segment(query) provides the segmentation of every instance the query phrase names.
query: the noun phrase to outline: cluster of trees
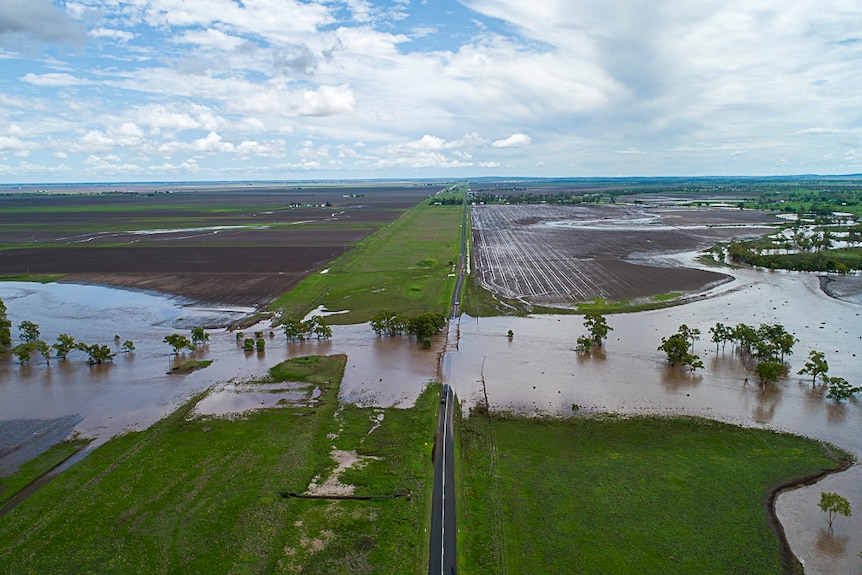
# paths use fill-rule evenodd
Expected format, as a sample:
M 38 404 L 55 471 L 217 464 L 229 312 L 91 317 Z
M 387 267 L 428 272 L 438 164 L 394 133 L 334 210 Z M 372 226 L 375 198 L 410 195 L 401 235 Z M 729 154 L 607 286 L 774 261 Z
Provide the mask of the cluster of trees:
M 793 353 L 793 347 L 799 340 L 781 324 L 761 324 L 756 328 L 743 322 L 731 327 L 719 322 L 709 329 L 711 340 L 716 346 L 716 352 L 725 349 L 727 343 L 732 343 L 749 370 L 753 369 L 762 386 L 771 383 L 775 383 L 782 377 L 788 375 L 788 366 L 784 359 Z M 837 401 L 843 401 L 862 391 L 862 387 L 851 385 L 846 379 L 839 377 L 830 377 L 828 373 L 829 367 L 824 353 L 812 349 L 804 366 L 798 371 L 798 375 L 811 375 L 813 387 L 818 379 L 828 387 L 827 398 Z M 693 371 L 703 367 L 703 363 L 694 351 L 694 342 L 700 338 L 700 330 L 683 324 L 679 327 L 678 332 L 666 338 L 664 336 L 658 350 L 664 351 L 670 364 L 687 366 Z
M 406 317 L 389 310 L 380 310 L 371 321 L 371 326 L 376 335 L 396 336 L 406 334 L 415 336 L 422 346 L 427 349 L 431 347 L 431 337 L 444 329 L 448 320 L 444 314 L 429 312 L 410 317 Z
M 597 313 L 589 313 L 584 315 L 584 327 L 589 331 L 589 335 L 578 336 L 576 350 L 579 353 L 588 353 L 593 346 L 602 347 L 602 341 L 607 338 L 609 332 L 614 330 L 608 325 L 604 316 Z
M 99 364 L 110 361 L 117 355 L 110 346 L 102 344 L 88 344 L 76 341 L 74 337 L 67 334 L 60 334 L 54 344 L 50 345 L 41 338 L 41 333 L 38 325 L 32 322 L 24 320 L 18 325 L 19 337 L 23 342 L 10 349 L 22 364 L 30 362 L 34 355 L 41 355 L 48 364 L 52 356 L 64 361 L 71 352 L 77 350 L 86 353 L 90 364 Z M 136 348 L 131 340 L 126 340 L 119 349 L 125 352 L 132 352 Z M 114 338 L 115 344 L 119 345 L 120 336 Z
M 285 319 L 282 323 L 282 327 L 285 335 L 288 341 L 304 341 L 313 337 L 319 339 L 330 339 L 332 336 L 332 330 L 327 324 L 322 316 L 315 315 L 307 320 L 303 321 L 292 318 Z
M 809 233 L 803 230 L 797 230 L 792 237 L 776 244 L 764 244 L 762 240 L 730 242 L 727 247 L 727 255 L 731 261 L 744 263 L 755 266 L 773 269 L 788 269 L 798 271 L 829 271 L 843 273 L 857 269 L 862 269 L 862 258 L 856 257 L 851 253 L 845 253 L 839 258 L 834 251 L 825 251 L 832 247 L 835 237 L 828 229 Z M 862 238 L 862 234 L 858 226 L 849 230 L 847 241 L 858 243 Z M 776 248 L 790 251 L 796 249 L 798 253 L 774 253 Z
M 254 331 L 254 338 L 246 338 L 244 332 L 240 331 L 236 334 L 237 343 L 242 340 L 242 347 L 245 352 L 250 352 L 256 350 L 259 352 L 264 352 L 266 344 L 263 333 L 262 331 Z M 274 338 L 274 333 L 270 331 L 269 336 Z
M 203 327 L 196 327 L 191 328 L 189 337 L 176 333 L 164 337 L 163 342 L 171 346 L 175 355 L 177 355 L 186 349 L 190 350 L 195 350 L 198 345 L 206 344 L 209 340 L 209 335 L 205 331 Z
M 833 377 L 828 375 L 829 367 L 824 353 L 816 350 L 811 350 L 803 368 L 796 372 L 800 375 L 812 375 L 812 388 L 816 383 L 816 381 L 819 377 L 823 384 L 827 386 L 827 398 L 840 402 L 850 398 L 857 393 L 862 392 L 862 387 L 858 386 L 853 386 L 845 379 L 841 377 Z

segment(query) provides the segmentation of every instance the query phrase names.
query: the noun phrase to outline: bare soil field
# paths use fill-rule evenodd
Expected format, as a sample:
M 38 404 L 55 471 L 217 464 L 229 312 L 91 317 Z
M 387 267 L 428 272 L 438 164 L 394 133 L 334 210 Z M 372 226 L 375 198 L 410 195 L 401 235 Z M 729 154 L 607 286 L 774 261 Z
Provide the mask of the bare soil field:
M 482 286 L 505 297 L 537 305 L 565 307 L 596 298 L 611 301 L 636 300 L 673 292 L 696 292 L 727 280 L 729 276 L 717 272 L 681 267 L 665 258 L 670 254 L 705 248 L 716 242 L 737 237 L 757 236 L 766 232 L 766 226 L 779 220 L 767 213 L 733 209 L 596 205 L 563 206 L 543 205 L 479 205 L 472 208 L 472 227 L 474 247 L 473 264 L 477 278 Z
M 440 188 L 431 186 L 379 184 L 349 185 L 236 184 L 187 186 L 125 185 L 115 190 L 102 186 L 54 187 L 0 194 L 0 275 L 31 274 L 65 274 L 63 281 L 101 284 L 157 291 L 208 303 L 261 307 L 380 227 Z

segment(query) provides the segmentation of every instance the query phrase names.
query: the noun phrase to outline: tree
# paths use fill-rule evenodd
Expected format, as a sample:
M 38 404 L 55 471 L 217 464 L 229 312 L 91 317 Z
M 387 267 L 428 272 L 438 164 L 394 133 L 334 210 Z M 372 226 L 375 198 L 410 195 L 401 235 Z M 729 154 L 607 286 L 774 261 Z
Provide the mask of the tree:
M 701 331 L 697 328 L 690 328 L 685 324 L 679 325 L 678 332 L 688 341 L 690 341 L 690 347 L 693 351 L 694 343 L 697 339 L 698 341 Z
M 774 383 L 778 382 L 779 378 L 787 374 L 787 367 L 783 362 L 768 361 L 758 362 L 755 368 L 755 372 L 759 378 L 761 385 L 765 388 L 766 383 Z
M 804 365 L 804 367 L 797 372 L 800 375 L 806 374 L 808 375 L 812 375 L 812 387 L 814 386 L 816 378 L 820 376 L 825 384 L 828 380 L 827 374 L 829 367 L 824 353 L 814 350 L 810 350 L 808 360 Z
M 847 499 L 836 493 L 828 492 L 821 492 L 821 496 L 818 505 L 823 512 L 827 513 L 829 529 L 831 532 L 834 518 L 838 515 L 842 515 L 848 517 L 852 515 L 851 507 L 850 503 Z
M 424 348 L 430 348 L 431 344 L 431 337 L 441 331 L 446 325 L 447 320 L 445 315 L 439 313 L 427 312 L 410 318 L 406 322 L 405 332 L 409 334 L 414 335 Z
M 250 352 L 254 350 L 255 344 L 255 340 L 252 338 L 245 338 L 243 344 L 243 350 L 247 352 Z
M 18 326 L 20 339 L 26 342 L 31 342 L 40 339 L 40 331 L 38 325 L 32 322 L 24 320 Z
M 74 338 L 64 333 L 58 336 L 57 342 L 50 346 L 54 349 L 56 357 L 63 359 L 65 359 L 70 352 L 78 348 Z
M 725 344 L 732 338 L 732 329 L 720 322 L 717 322 L 713 327 L 709 328 L 709 332 L 711 335 L 711 341 L 716 344 L 716 353 L 718 353 L 720 344 L 723 351 Z
M 35 350 L 35 345 L 31 342 L 24 342 L 19 344 L 12 348 L 12 352 L 18 359 L 21 364 L 29 363 L 32 354 Z
M 209 339 L 209 334 L 206 333 L 202 327 L 195 327 L 191 328 L 191 340 L 194 345 L 207 343 Z
M 372 318 L 371 323 L 372 330 L 379 336 L 384 335 L 391 336 L 402 335 L 406 327 L 406 320 L 394 311 L 386 310 L 381 310 Z
M 605 317 L 597 313 L 589 313 L 584 316 L 584 327 L 589 331 L 593 343 L 599 347 L 602 347 L 602 340 L 607 338 L 609 331 L 613 331 L 612 327 L 608 326 Z
M 11 322 L 8 318 L 6 304 L 0 298 L 0 353 L 3 353 L 7 351 L 11 348 L 12 341 L 11 336 Z
M 255 339 L 255 344 L 257 352 L 264 352 L 265 350 L 265 346 L 266 342 L 265 339 L 261 338 L 256 340 Z
M 39 339 L 32 342 L 35 350 L 41 355 L 42 355 L 46 362 L 46 364 L 50 364 L 50 348 L 44 340 Z
M 194 344 L 186 337 L 177 333 L 166 336 L 163 341 L 172 347 L 174 355 L 179 355 L 180 351 L 185 349 L 194 350 L 195 348 Z
M 75 346 L 88 354 L 88 363 L 92 365 L 96 364 L 100 364 L 108 361 L 112 361 L 116 355 L 108 345 L 104 345 L 96 344 L 88 345 L 84 343 L 79 343 Z
M 121 347 L 122 351 L 126 353 L 130 353 L 134 351 L 135 347 L 134 343 L 130 340 L 125 340 L 122 345 Z
M 301 321 L 291 318 L 289 318 L 283 321 L 282 325 L 284 333 L 288 341 L 297 341 L 295 340 L 303 341 L 305 338 L 305 331 Z M 239 340 L 239 333 L 238 338 Z
M 690 338 L 693 332 L 683 324 L 680 327 L 678 332 L 667 338 L 662 337 L 662 343 L 658 348 L 659 351 L 664 351 L 670 364 L 674 366 L 678 364 L 686 366 L 693 372 L 697 369 L 703 368 L 703 363 L 697 354 L 690 353 Z
M 582 335 L 577 338 L 577 345 L 575 349 L 577 353 L 589 353 L 591 349 L 593 343 L 591 338 L 587 336 Z
M 306 338 L 315 335 L 319 341 L 319 339 L 330 339 L 332 335 L 332 330 L 326 323 L 323 317 L 318 315 L 315 315 L 300 324 Z
M 659 351 L 665 351 L 668 362 L 673 366 L 683 363 L 688 354 L 689 344 L 687 339 L 682 333 L 676 333 L 667 338 L 662 337 L 662 343 L 658 348 Z
M 757 333 L 754 328 L 744 323 L 739 323 L 732 330 L 732 340 L 736 343 L 737 347 L 746 353 L 752 353 L 752 348 L 757 339 Z
M 839 377 L 830 377 L 826 376 L 825 378 L 828 389 L 827 398 L 840 402 L 850 398 L 856 393 L 862 391 L 862 387 L 852 387 L 846 379 Z

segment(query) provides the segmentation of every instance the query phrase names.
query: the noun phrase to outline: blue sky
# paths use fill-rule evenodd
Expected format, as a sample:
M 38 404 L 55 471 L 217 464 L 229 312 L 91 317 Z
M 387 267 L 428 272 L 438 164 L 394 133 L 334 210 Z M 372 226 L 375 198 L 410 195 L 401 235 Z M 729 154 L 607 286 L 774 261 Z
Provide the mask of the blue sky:
M 652 0 L 440 0 L 242 0 L 0 0 L 0 183 L 48 182 L 545 176 L 846 174 L 862 172 L 862 6 L 857 0 Z

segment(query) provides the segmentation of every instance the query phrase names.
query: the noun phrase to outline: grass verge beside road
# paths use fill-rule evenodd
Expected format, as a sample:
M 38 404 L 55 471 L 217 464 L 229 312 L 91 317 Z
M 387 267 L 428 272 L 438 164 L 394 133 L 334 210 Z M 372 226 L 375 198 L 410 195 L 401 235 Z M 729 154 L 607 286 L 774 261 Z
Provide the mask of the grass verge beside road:
M 0 572 L 7 573 L 300 573 L 422 573 L 427 569 L 426 510 L 430 502 L 433 471 L 430 454 L 435 429 L 437 388 L 430 387 L 413 409 L 378 409 L 338 405 L 337 394 L 346 356 L 333 356 L 272 370 L 273 379 L 292 378 L 295 372 L 324 391 L 312 402 L 221 417 L 196 415 L 193 408 L 203 393 L 148 429 L 116 437 L 40 489 L 0 519 Z M 362 501 L 322 501 L 280 497 L 280 492 L 305 492 L 313 478 L 324 481 L 336 465 L 329 453 L 332 447 L 375 456 L 364 467 L 342 475 L 339 482 L 355 484 L 357 495 L 393 490 L 412 493 L 409 499 Z M 333 360 L 340 366 L 333 377 Z
M 331 263 L 326 273 L 315 273 L 272 303 L 269 309 L 282 312 L 283 317 L 300 318 L 321 304 L 329 311 L 349 310 L 349 312 L 328 317 L 328 323 L 337 324 L 361 323 L 370 320 L 380 309 L 388 309 L 408 316 L 428 312 L 446 313 L 454 284 L 447 279 L 458 259 L 462 205 L 433 205 L 434 197 L 413 208 L 398 219 L 362 241 L 354 248 Z
M 693 418 L 623 417 L 570 418 L 561 420 L 475 415 L 461 422 L 460 431 L 465 498 L 459 504 L 460 524 L 465 531 L 461 570 L 470 573 L 596 573 L 631 574 L 743 573 L 772 575 L 794 569 L 791 561 L 782 551 L 777 535 L 770 529 L 768 508 L 771 492 L 779 486 L 828 469 L 842 468 L 844 462 L 818 441 Z

